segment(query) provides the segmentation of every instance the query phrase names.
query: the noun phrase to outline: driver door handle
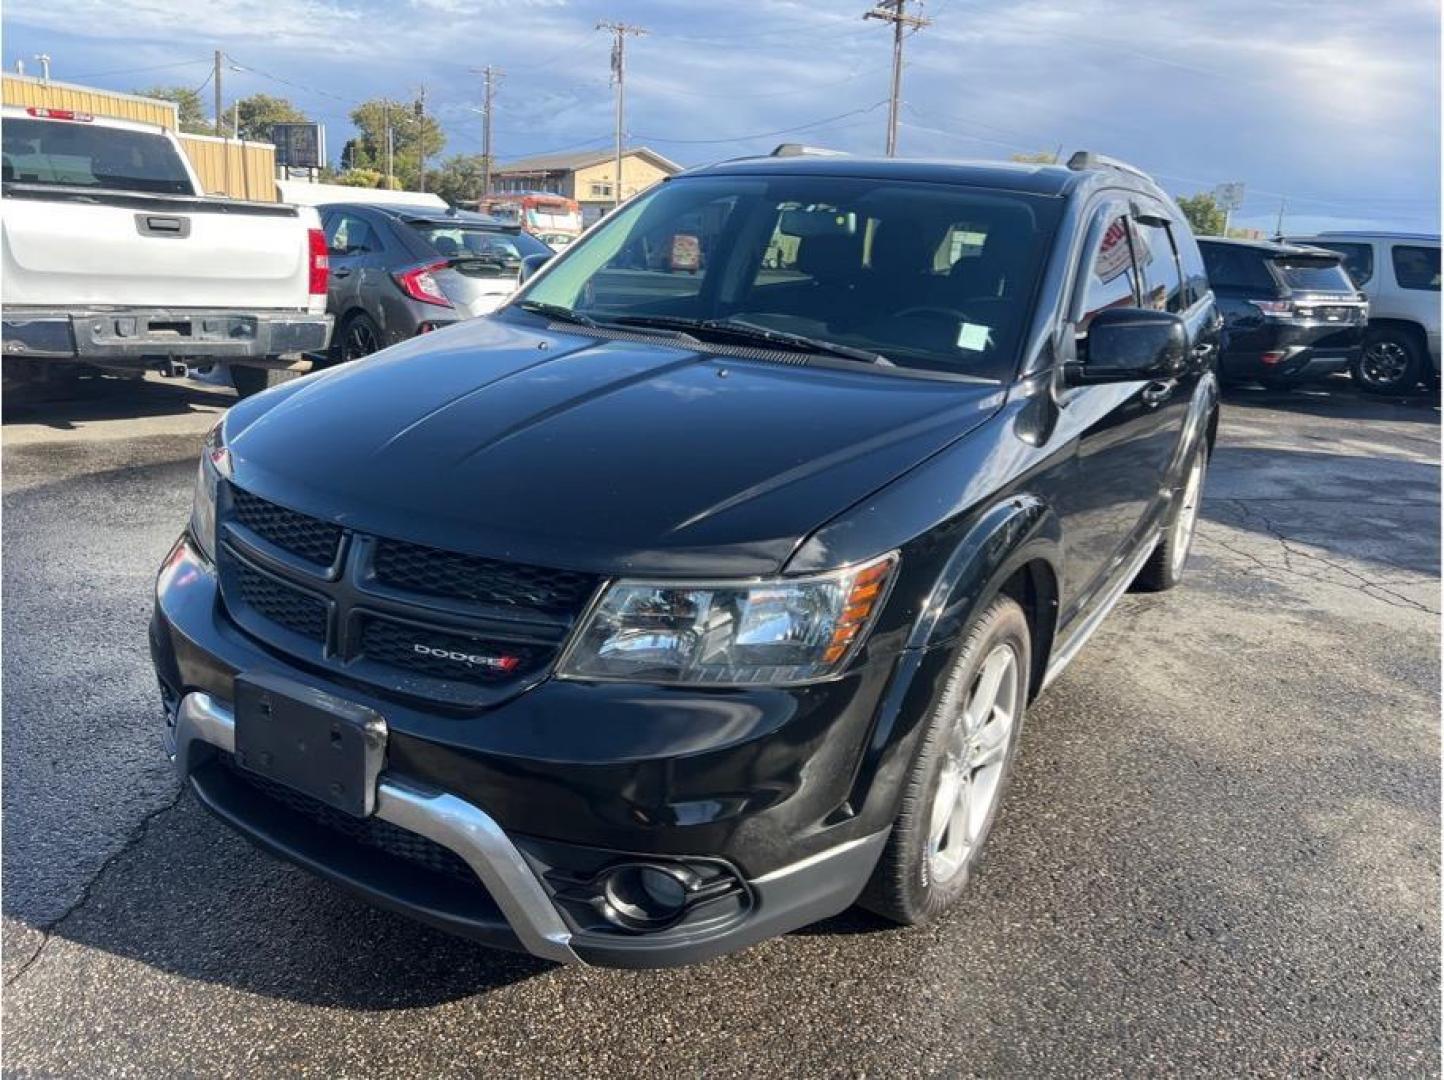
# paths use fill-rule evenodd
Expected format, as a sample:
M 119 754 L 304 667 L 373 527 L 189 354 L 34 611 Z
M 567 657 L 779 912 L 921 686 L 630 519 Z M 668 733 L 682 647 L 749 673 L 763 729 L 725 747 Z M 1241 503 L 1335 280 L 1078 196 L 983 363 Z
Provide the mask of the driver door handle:
M 1160 405 L 1171 397 L 1176 385 L 1176 381 L 1171 379 L 1150 382 L 1143 389 L 1140 395 L 1143 402 L 1150 406 Z
M 353 271 L 347 267 L 338 267 L 331 270 L 331 276 L 336 279 L 342 279 L 349 276 Z

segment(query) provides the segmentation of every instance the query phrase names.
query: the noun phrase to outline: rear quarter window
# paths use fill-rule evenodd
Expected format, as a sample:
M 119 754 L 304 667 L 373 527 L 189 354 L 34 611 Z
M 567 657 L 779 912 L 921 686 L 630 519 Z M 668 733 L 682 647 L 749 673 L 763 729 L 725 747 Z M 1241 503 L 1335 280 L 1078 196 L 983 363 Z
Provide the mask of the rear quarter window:
M 1440 248 L 1410 245 L 1394 245 L 1391 251 L 1396 280 L 1401 288 L 1440 292 L 1441 272 Z

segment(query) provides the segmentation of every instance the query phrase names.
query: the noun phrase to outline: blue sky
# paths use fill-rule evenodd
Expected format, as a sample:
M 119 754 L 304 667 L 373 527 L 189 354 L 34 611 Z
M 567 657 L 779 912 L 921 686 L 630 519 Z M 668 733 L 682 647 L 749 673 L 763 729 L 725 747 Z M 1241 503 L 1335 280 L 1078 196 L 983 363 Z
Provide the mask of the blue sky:
M 890 45 L 888 28 L 861 19 L 867 0 L 381 0 L 127 0 L 8 0 L 3 19 L 5 64 L 49 52 L 54 78 L 120 89 L 163 83 L 201 85 L 216 47 L 250 70 L 226 73 L 226 98 L 260 91 L 286 96 L 325 124 L 333 157 L 349 135 L 349 104 L 371 96 L 410 97 L 422 82 L 448 134 L 447 154 L 480 150 L 479 77 L 469 70 L 489 62 L 505 69 L 494 125 L 499 158 L 608 143 L 613 129 L 607 35 L 593 29 L 598 20 L 624 19 L 651 31 L 628 45 L 628 127 L 631 138 L 686 164 L 766 150 L 786 138 L 876 154 L 883 146 Z M 1153 0 L 1144 4 L 1085 0 L 931 0 L 922 8 L 935 22 L 908 41 L 900 151 L 908 156 L 1005 157 L 1016 150 L 1092 149 L 1136 162 L 1178 195 L 1241 179 L 1250 193 L 1235 223 L 1271 229 L 1284 196 L 1290 232 L 1334 226 L 1439 229 L 1439 7 L 1433 0 Z

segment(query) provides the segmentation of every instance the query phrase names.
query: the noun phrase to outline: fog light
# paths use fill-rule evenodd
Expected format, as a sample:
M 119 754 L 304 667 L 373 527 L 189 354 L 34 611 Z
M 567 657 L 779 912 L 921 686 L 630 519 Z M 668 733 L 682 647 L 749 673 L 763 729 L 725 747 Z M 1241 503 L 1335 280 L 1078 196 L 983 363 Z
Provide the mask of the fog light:
M 685 913 L 693 884 L 683 868 L 650 864 L 626 864 L 612 868 L 606 874 L 603 884 L 606 917 L 615 924 L 631 929 L 646 930 L 663 929 L 675 923 Z

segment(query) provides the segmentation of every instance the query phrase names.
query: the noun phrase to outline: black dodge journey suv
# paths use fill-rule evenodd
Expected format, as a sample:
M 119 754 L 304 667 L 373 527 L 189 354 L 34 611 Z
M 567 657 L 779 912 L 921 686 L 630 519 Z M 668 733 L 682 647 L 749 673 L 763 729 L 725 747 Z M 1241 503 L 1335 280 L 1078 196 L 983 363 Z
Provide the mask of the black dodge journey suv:
M 150 637 L 175 765 L 202 804 L 261 846 L 386 906 L 481 941 L 558 961 L 642 967 L 696 962 L 861 904 L 901 924 L 928 920 L 959 898 L 997 814 L 1029 703 L 1071 660 L 1126 588 L 1168 589 L 1185 567 L 1217 420 L 1216 311 L 1198 247 L 1170 198 L 1135 168 L 1080 151 L 1066 167 L 915 162 L 801 154 L 739 160 L 689 171 L 639 194 L 554 261 L 524 260 L 525 287 L 500 310 L 240 401 L 207 436 L 189 525 L 161 567 Z

